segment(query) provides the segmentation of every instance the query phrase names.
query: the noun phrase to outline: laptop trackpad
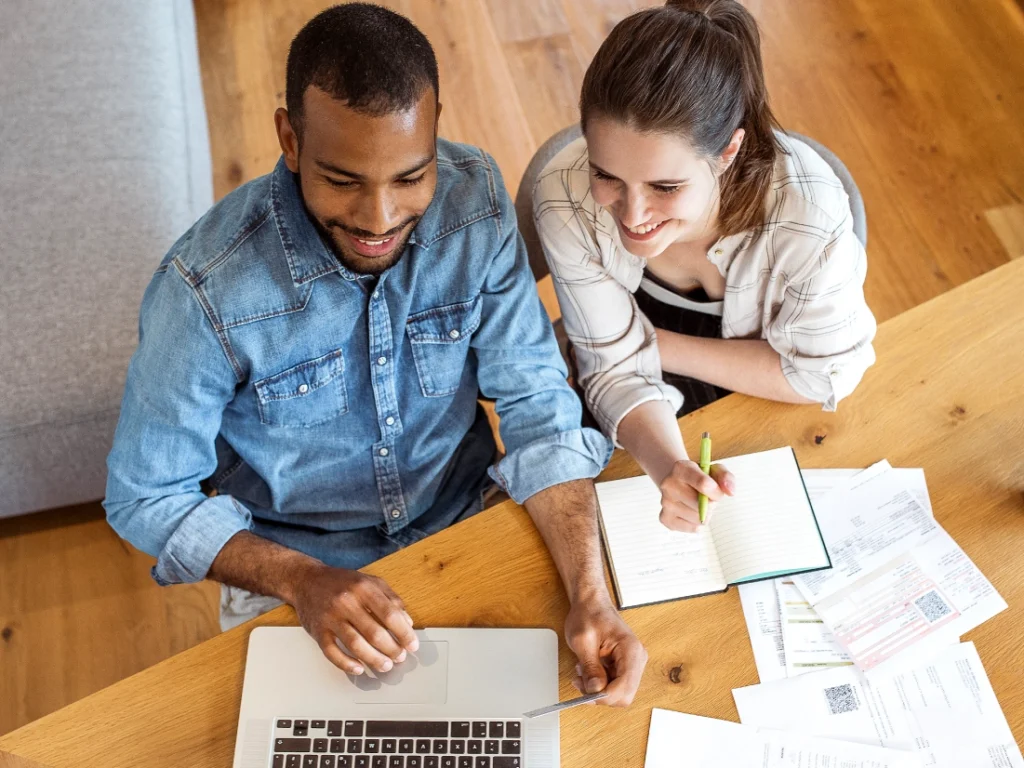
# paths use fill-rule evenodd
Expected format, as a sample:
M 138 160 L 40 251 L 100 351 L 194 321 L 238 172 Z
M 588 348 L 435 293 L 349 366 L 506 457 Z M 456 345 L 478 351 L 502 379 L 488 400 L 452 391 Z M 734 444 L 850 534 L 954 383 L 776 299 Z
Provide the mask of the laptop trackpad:
M 447 699 L 448 661 L 448 643 L 444 641 L 421 641 L 417 654 L 409 654 L 406 660 L 386 673 L 372 672 L 359 676 L 346 675 L 358 690 L 352 696 L 354 702 L 362 704 L 445 704 Z

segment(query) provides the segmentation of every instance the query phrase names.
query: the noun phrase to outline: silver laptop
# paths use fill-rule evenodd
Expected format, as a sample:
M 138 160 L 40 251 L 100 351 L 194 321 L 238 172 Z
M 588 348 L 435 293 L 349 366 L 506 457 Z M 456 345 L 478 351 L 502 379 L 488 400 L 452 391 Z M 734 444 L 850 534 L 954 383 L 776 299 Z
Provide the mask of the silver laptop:
M 233 768 L 558 768 L 560 759 L 558 713 L 534 719 L 523 718 L 523 713 L 558 701 L 558 638 L 548 629 L 418 629 L 419 651 L 384 675 L 352 677 L 332 665 L 302 627 L 259 627 L 250 634 Z

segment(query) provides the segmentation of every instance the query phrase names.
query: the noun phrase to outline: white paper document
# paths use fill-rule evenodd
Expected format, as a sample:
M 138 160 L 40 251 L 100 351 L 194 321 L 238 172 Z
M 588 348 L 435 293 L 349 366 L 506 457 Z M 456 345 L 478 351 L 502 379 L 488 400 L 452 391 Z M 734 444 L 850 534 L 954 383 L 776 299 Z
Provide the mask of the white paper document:
M 824 624 L 802 625 L 798 633 L 791 632 L 790 642 L 792 661 L 787 665 L 776 580 L 743 584 L 739 586 L 740 598 L 759 678 L 762 683 L 813 670 L 819 667 L 808 666 L 797 645 L 798 639 L 807 639 L 811 650 L 819 650 L 825 643 L 838 648 L 845 658 L 829 660 L 852 662 Z M 884 471 L 894 472 L 905 481 L 919 501 L 931 512 L 924 472 L 919 468 L 905 468 L 891 469 L 888 462 L 882 461 L 867 470 L 851 469 L 814 469 L 802 470 L 803 479 L 812 504 L 816 505 L 823 496 L 842 484 L 847 484 L 856 478 L 870 478 Z
M 736 723 L 654 708 L 652 713 L 645 764 L 645 768 L 922 768 L 920 757 L 913 753 L 776 731 L 765 731 Z
M 876 675 L 866 676 L 854 667 L 838 668 L 732 691 L 742 723 L 760 728 L 789 730 L 813 736 L 916 752 L 926 768 L 1024 768 L 1024 762 L 972 642 L 951 646 L 930 664 L 889 676 Z
M 834 566 L 829 570 L 795 576 L 794 582 L 860 669 L 893 671 L 897 667 L 933 656 L 958 638 L 1006 608 L 1006 603 L 946 531 L 938 524 L 903 477 L 892 471 L 881 471 L 863 483 L 857 480 L 826 495 L 817 502 L 819 522 Z
M 853 661 L 794 583 L 792 578 L 779 578 L 774 581 L 779 605 L 785 662 L 786 676 L 791 677 L 832 667 L 853 665 Z

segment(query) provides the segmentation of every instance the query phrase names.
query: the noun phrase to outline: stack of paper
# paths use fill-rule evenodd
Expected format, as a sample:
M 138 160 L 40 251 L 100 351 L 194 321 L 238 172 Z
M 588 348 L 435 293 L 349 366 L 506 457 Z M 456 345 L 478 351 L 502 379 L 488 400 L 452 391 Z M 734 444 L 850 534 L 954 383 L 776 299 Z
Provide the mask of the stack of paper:
M 878 672 L 867 676 L 853 667 L 833 669 L 732 691 L 742 723 L 759 728 L 792 730 L 806 735 L 911 751 L 921 756 L 924 766 L 943 768 L 1024 768 L 1024 760 L 1003 714 L 973 643 L 950 646 L 930 664 L 888 676 Z

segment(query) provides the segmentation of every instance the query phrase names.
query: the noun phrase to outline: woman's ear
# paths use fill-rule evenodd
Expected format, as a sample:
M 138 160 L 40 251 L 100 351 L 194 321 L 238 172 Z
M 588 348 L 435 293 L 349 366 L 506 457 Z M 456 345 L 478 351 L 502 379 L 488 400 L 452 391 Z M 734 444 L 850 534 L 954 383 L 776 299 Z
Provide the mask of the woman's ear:
M 733 134 L 729 143 L 720 157 L 720 174 L 724 174 L 733 163 L 740 149 L 745 136 L 745 129 L 739 128 Z

